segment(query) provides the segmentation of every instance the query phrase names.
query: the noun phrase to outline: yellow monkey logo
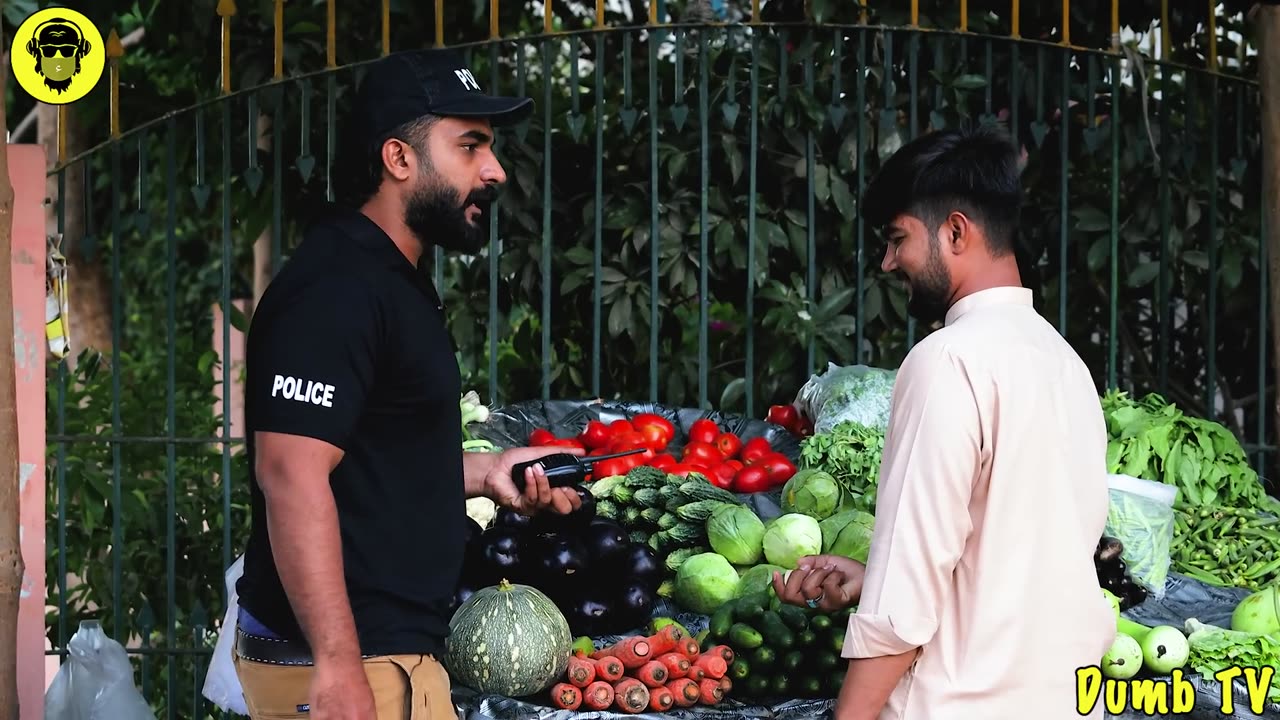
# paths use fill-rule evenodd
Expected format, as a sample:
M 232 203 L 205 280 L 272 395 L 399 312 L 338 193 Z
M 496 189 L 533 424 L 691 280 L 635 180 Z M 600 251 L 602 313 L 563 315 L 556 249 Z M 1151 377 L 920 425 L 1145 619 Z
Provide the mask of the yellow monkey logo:
M 103 39 L 95 26 L 83 14 L 64 8 L 49 8 L 35 13 L 26 19 L 15 34 L 11 51 L 12 65 L 18 84 L 38 101 L 53 104 L 66 104 L 80 99 L 89 93 L 101 78 L 105 65 L 105 51 Z

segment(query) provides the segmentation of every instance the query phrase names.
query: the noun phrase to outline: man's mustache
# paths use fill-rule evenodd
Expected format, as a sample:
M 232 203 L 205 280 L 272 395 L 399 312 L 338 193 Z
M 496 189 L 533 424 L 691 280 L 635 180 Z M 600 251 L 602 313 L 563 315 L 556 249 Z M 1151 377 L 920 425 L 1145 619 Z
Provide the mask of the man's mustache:
M 482 210 L 487 210 L 492 203 L 496 199 L 498 192 L 497 187 L 493 185 L 486 185 L 483 188 L 471 191 L 465 199 L 462 205 L 463 208 L 473 205 Z

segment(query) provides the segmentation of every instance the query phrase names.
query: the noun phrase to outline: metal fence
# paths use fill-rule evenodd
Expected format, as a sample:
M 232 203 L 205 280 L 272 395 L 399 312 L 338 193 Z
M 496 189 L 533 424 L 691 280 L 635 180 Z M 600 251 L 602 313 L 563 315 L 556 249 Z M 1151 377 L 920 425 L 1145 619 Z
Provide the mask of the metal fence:
M 1008 35 L 971 33 L 964 10 L 961 29 L 920 28 L 916 2 L 904 28 L 868 22 L 763 23 L 757 1 L 747 23 L 663 24 L 654 4 L 648 24 L 564 32 L 527 36 L 464 45 L 476 74 L 495 91 L 531 94 L 539 103 L 535 118 L 499 135 L 498 151 L 512 179 L 491 219 L 489 247 L 476 257 L 433 256 L 430 268 L 448 306 L 466 380 L 492 404 L 536 397 L 623 397 L 760 414 L 829 363 L 893 366 L 926 331 L 906 317 L 903 290 L 878 271 L 881 243 L 860 219 L 860 194 L 881 160 L 916 134 L 965 122 L 1004 122 L 1026 150 L 1025 264 L 1040 307 L 1094 368 L 1099 387 L 1162 392 L 1197 414 L 1214 416 L 1241 434 L 1261 470 L 1268 467 L 1267 243 L 1262 228 L 1256 82 L 1221 73 L 1217 31 L 1210 17 L 1202 67 L 1157 60 L 1133 47 L 1079 48 L 1064 33 L 1044 41 L 1019 36 L 1016 1 Z M 224 54 L 221 97 L 120 132 L 118 50 L 111 64 L 112 137 L 93 151 L 58 163 L 58 233 L 104 260 L 110 280 L 111 348 L 59 362 L 49 390 L 49 636 L 59 654 L 80 618 L 100 616 L 108 633 L 130 643 L 146 695 L 163 717 L 206 717 L 200 686 L 224 603 L 223 571 L 241 551 L 248 526 L 246 476 L 237 421 L 216 402 L 238 377 L 231 350 L 254 293 L 254 244 L 272 272 L 285 260 L 310 205 L 331 196 L 337 124 L 362 63 L 333 63 L 337 34 L 330 2 L 328 43 L 330 67 L 303 76 L 282 77 L 278 32 L 276 80 L 232 93 L 230 58 Z M 382 51 L 390 50 L 389 17 L 383 2 Z M 1117 3 L 1112 3 L 1111 29 L 1119 38 Z M 234 25 L 223 17 L 224 53 Z

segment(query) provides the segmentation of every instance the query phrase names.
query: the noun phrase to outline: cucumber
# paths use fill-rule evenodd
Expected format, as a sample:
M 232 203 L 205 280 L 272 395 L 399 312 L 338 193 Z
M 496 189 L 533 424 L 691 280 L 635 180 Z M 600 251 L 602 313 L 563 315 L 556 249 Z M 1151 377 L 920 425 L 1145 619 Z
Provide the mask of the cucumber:
M 617 506 L 613 501 L 606 499 L 601 499 L 597 501 L 596 510 L 596 515 L 610 519 L 619 519 L 619 510 Z
M 824 696 L 822 685 L 819 679 L 811 677 L 807 677 L 801 681 L 797 689 L 800 697 L 806 697 L 815 698 Z
M 708 627 L 711 638 L 721 639 L 727 636 L 734 621 L 734 602 L 726 602 L 715 611 L 710 618 Z
M 744 649 L 755 649 L 760 648 L 763 644 L 763 637 L 759 632 L 742 622 L 736 622 L 731 625 L 728 634 L 729 643 L 735 650 Z
M 623 505 L 628 505 L 633 502 L 634 494 L 633 489 L 624 484 L 616 486 L 613 490 L 612 495 L 612 499 L 616 502 Z
M 756 675 L 751 675 L 747 680 L 744 689 L 744 694 L 748 697 L 761 698 L 768 692 L 770 683 L 768 676 Z
M 632 528 L 638 527 L 642 523 L 641 508 L 634 506 L 627 506 L 621 513 L 620 521 L 625 527 Z
M 809 648 L 814 646 L 817 642 L 817 636 L 813 630 L 809 629 L 806 629 L 796 634 L 796 646 L 803 648 Z
M 818 615 L 809 619 L 809 627 L 813 629 L 816 632 L 830 629 L 833 625 L 833 621 L 831 617 L 827 615 Z
M 805 652 L 798 650 L 793 650 L 782 656 L 781 669 L 788 673 L 793 673 L 799 671 L 804 664 L 806 657 Z
M 735 615 L 740 620 L 754 622 L 764 613 L 768 602 L 768 595 L 763 592 L 757 592 L 742 596 L 735 601 Z
M 783 622 L 779 614 L 771 610 L 763 613 L 757 625 L 766 644 L 781 652 L 793 649 L 796 643 L 795 635 Z
M 682 521 L 665 531 L 676 546 L 694 546 L 706 541 L 705 526 L 699 523 L 690 523 L 686 521 Z
M 831 673 L 828 679 L 828 692 L 830 692 L 834 695 L 838 694 L 846 677 L 846 669 L 839 669 Z
M 843 626 L 835 629 L 829 632 L 830 643 L 829 648 L 839 655 L 843 650 L 846 632 Z
M 842 658 L 838 655 L 826 652 L 816 652 L 814 655 L 814 664 L 817 669 L 825 671 L 829 671 L 838 667 Z
M 800 608 L 789 604 L 783 604 L 776 610 L 784 623 L 794 631 L 799 632 L 805 630 L 811 621 Z
M 769 669 L 774 667 L 777 662 L 777 652 L 766 646 L 761 646 L 754 649 L 749 660 L 752 666 L 757 669 Z
M 734 683 L 740 683 L 750 677 L 750 665 L 746 660 L 739 658 L 735 658 L 734 662 L 729 666 L 728 675 Z
M 778 697 L 787 697 L 791 695 L 791 683 L 789 678 L 784 674 L 779 674 L 773 678 L 770 684 L 770 689 L 771 693 Z

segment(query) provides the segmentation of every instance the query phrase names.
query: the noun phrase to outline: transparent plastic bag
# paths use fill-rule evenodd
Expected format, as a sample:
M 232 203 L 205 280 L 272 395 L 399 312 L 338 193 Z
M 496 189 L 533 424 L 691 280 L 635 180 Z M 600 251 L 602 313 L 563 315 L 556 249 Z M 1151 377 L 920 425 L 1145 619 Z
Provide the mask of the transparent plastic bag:
M 225 574 L 228 603 L 202 691 L 203 696 L 223 710 L 245 716 L 249 715 L 238 676 L 235 669 L 231 651 L 237 629 L 238 603 L 236 584 L 243 571 L 243 556 L 239 556 Z
M 1108 474 L 1110 500 L 1105 534 L 1119 540 L 1123 546 L 1121 557 L 1133 582 L 1144 588 L 1153 597 L 1160 600 L 1163 596 L 1171 564 L 1170 551 L 1175 529 L 1174 504 L 1178 488 L 1174 486 L 1126 475 Z
M 801 413 L 813 420 L 815 433 L 827 433 L 842 422 L 853 421 L 865 426 L 882 430 L 887 429 L 897 371 L 863 365 L 839 366 L 829 363 L 826 372 L 811 377 L 799 391 L 794 404 Z
M 125 650 L 117 641 L 107 637 L 97 621 L 88 620 L 82 622 L 68 643 L 68 655 L 45 694 L 44 720 L 157 720 L 134 683 L 133 670 Z

